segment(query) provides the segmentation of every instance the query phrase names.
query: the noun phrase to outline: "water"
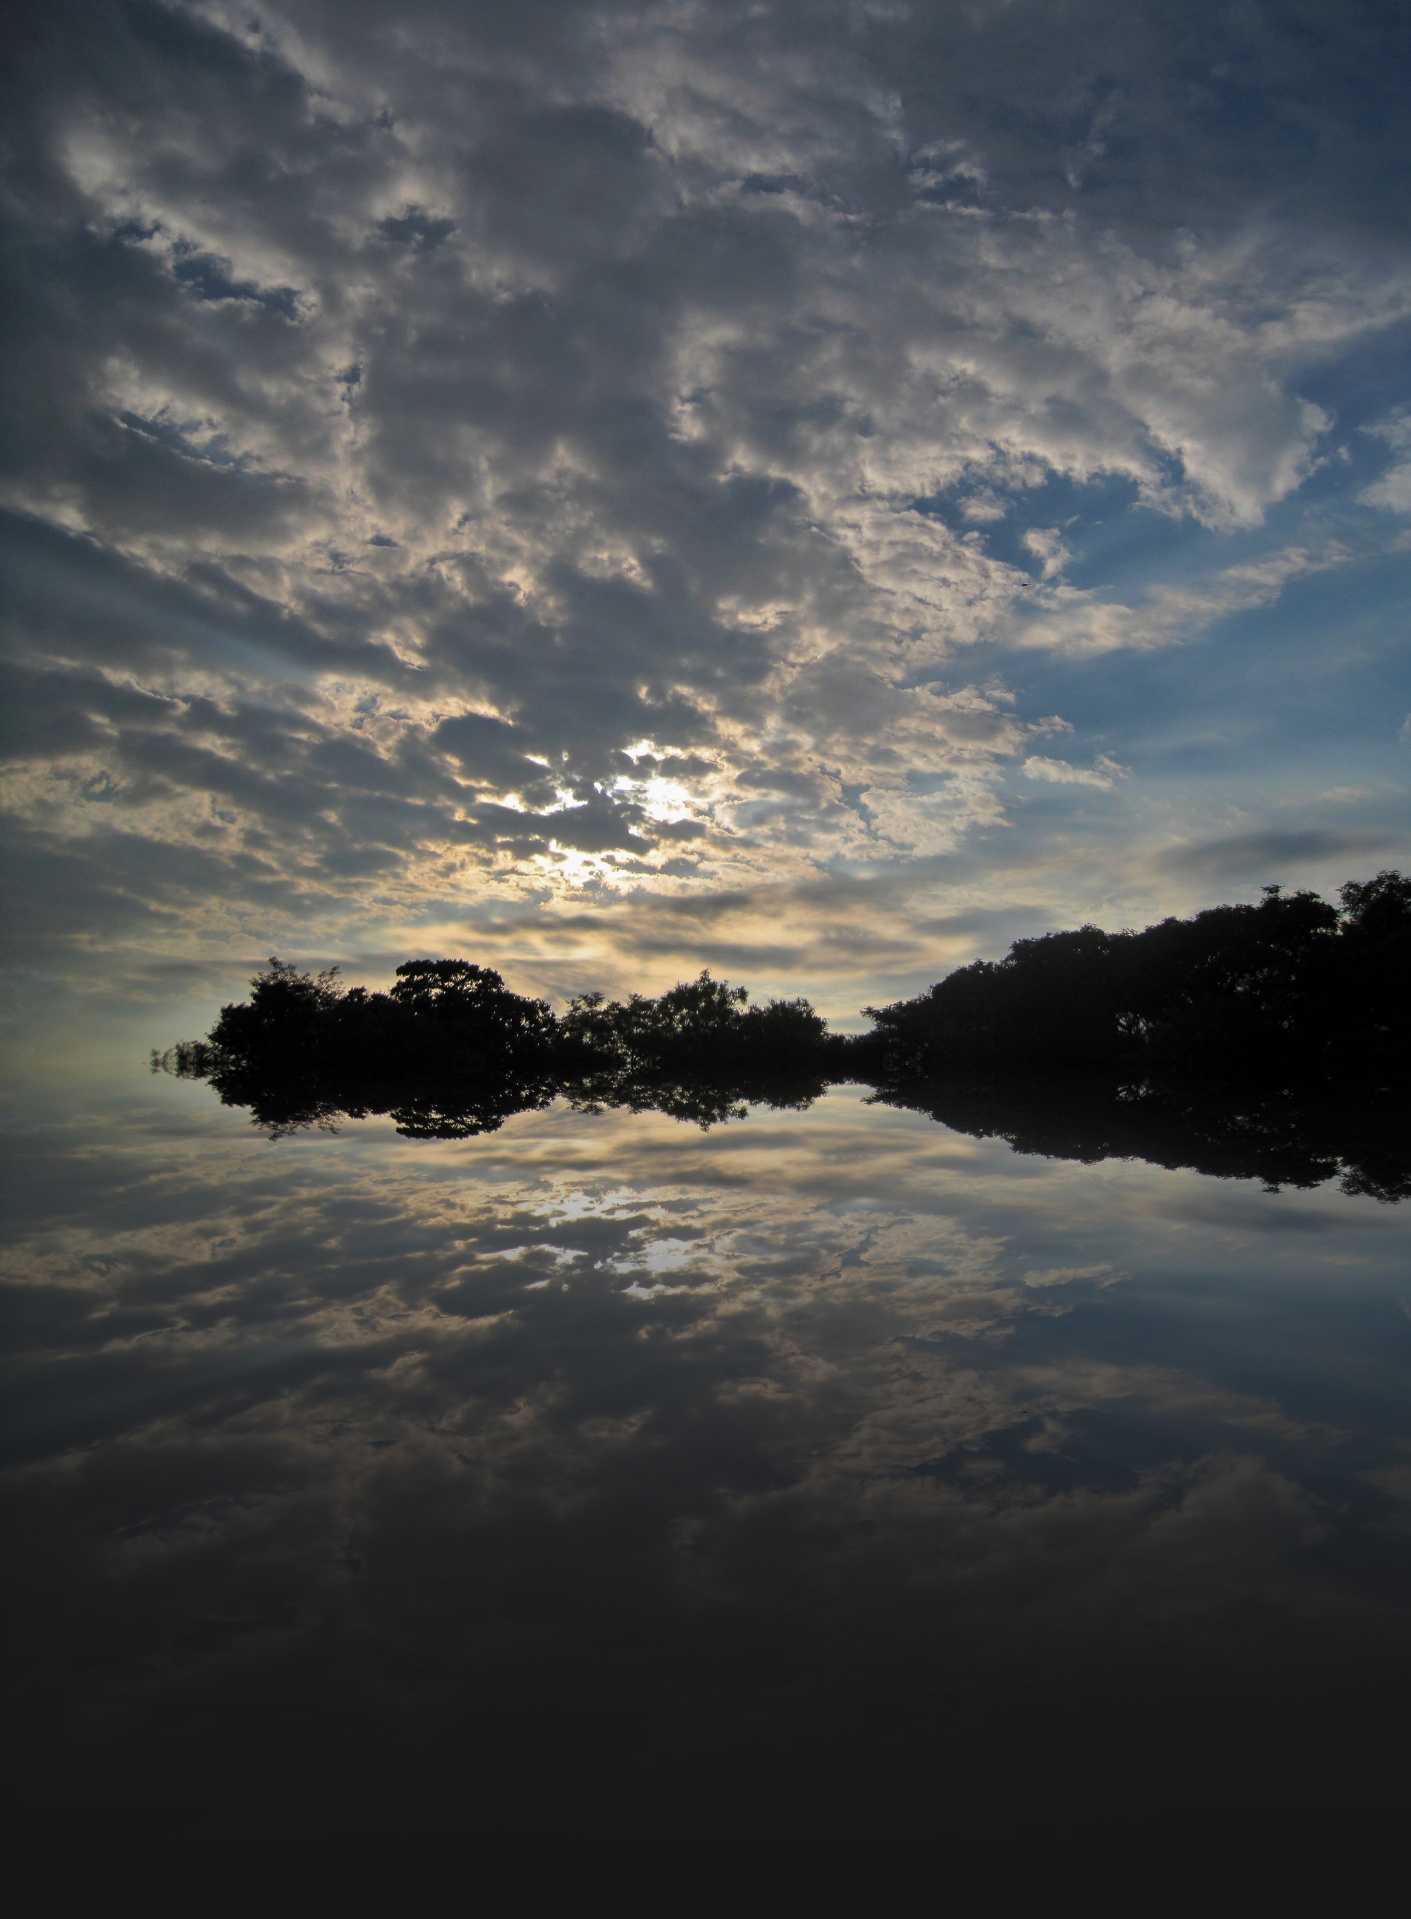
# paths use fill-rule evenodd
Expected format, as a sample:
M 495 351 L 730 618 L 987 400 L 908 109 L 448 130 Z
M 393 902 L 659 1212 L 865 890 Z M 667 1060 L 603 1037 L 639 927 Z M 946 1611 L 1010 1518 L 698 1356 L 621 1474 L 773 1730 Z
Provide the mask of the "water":
M 960 1810 L 1402 1802 L 1411 1589 L 1411 1209 L 1325 1186 L 1289 1192 L 1116 1158 L 1094 1165 L 1021 1154 L 839 1087 L 807 1112 L 767 1112 L 704 1133 L 654 1114 L 527 1113 L 479 1140 L 408 1142 L 379 1120 L 271 1143 L 201 1086 L 132 1077 L 103 1099 L 73 1093 L 24 1117 L 11 1139 L 7 1478 L 20 1719 L 39 1797 L 587 1825 L 621 1817 L 888 1829 Z

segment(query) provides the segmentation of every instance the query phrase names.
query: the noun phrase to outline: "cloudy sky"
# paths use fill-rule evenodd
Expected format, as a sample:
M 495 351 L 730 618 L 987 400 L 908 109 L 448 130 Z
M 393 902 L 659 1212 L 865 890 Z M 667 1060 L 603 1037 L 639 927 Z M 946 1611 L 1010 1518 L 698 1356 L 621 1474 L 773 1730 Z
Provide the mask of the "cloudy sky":
M 11 13 L 4 204 L 5 807 L 12 963 L 29 976 L 240 968 L 272 950 L 380 969 L 417 950 L 486 957 L 520 987 L 659 986 L 706 962 L 762 990 L 808 990 L 833 1014 L 916 987 L 1019 934 L 1090 918 L 1115 927 L 1281 882 L 1326 886 L 1411 857 L 1405 612 L 1411 560 L 1411 259 L 1406 246 L 1411 15 L 1375 0 L 664 0 L 336 0 L 44 0 Z

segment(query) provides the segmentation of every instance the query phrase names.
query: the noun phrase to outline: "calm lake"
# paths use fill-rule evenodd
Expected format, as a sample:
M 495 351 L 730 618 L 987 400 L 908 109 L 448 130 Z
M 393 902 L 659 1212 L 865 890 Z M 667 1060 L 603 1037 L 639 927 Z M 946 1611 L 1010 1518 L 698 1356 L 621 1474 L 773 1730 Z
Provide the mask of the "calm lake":
M 362 1810 L 513 1825 L 635 1819 L 901 1827 L 951 1810 L 1402 1803 L 1411 1665 L 1411 1209 L 1323 1188 L 1279 1192 L 1123 1159 L 1093 1165 L 1021 1155 L 841 1086 L 806 1112 L 760 1110 L 705 1133 L 655 1114 L 530 1113 L 477 1140 L 413 1142 L 376 1120 L 272 1142 L 203 1087 L 133 1074 L 120 1092 L 25 1114 L 10 1138 L 7 1493 L 22 1720 L 39 1797 Z

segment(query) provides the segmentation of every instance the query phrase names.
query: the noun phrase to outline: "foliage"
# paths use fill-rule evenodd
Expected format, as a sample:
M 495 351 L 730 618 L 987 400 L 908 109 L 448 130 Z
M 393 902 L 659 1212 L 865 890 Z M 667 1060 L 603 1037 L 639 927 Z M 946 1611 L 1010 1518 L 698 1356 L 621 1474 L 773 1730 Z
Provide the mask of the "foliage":
M 654 1000 L 634 993 L 626 1002 L 609 1001 L 599 992 L 575 996 L 559 1024 L 559 1056 L 568 1097 L 586 1111 L 607 1106 L 660 1110 L 705 1127 L 744 1114 L 746 1100 L 777 1107 L 806 1105 L 825 1089 L 822 1059 L 827 1026 L 806 1000 L 772 1001 L 764 1007 L 748 1007 L 748 992 L 702 972 L 695 981 L 679 984 Z
M 249 1106 L 257 1122 L 282 1133 L 374 1112 L 390 1112 L 402 1132 L 414 1137 L 461 1137 L 495 1129 L 511 1113 L 545 1105 L 559 1091 L 583 1109 L 608 1106 L 661 1110 L 704 1126 L 742 1115 L 747 1098 L 778 1106 L 806 1104 L 824 1089 L 818 1062 L 827 1027 L 805 1000 L 748 1008 L 746 991 L 703 974 L 653 999 L 634 994 L 623 1004 L 589 992 L 574 999 L 560 1021 L 544 1001 L 513 994 L 496 971 L 461 960 L 415 960 L 399 966 L 390 994 L 343 988 L 336 968 L 310 975 L 276 958 L 252 981 L 249 1000 L 225 1007 L 206 1041 L 183 1043 L 155 1062 L 184 1077 L 208 1078 L 225 1103 Z
M 897 1077 L 979 1065 L 1047 1071 L 1117 1065 L 1192 1076 L 1268 1074 L 1311 1081 L 1332 1073 L 1401 1074 L 1409 1061 L 1405 985 L 1411 954 L 1411 881 L 1386 871 L 1371 881 L 1343 887 L 1341 910 L 1311 892 L 1266 888 L 1260 904 L 1212 907 L 1188 920 L 1169 918 L 1140 932 L 1108 933 L 1092 926 L 1014 943 L 1005 959 L 963 967 L 916 999 L 866 1011 L 875 1023 L 875 1046 L 885 1076 Z
M 399 968 L 390 994 L 343 988 L 336 968 L 313 975 L 272 957 L 268 969 L 254 978 L 248 1001 L 224 1007 L 207 1040 L 172 1049 L 171 1070 L 208 1079 L 225 1103 L 250 1107 L 257 1123 L 270 1126 L 276 1135 L 374 1112 L 392 1112 L 400 1130 L 414 1137 L 460 1137 L 496 1129 L 509 1114 L 545 1104 L 553 1097 L 549 1069 L 555 1021 L 546 1003 L 510 993 L 498 973 L 459 961 L 413 961 Z

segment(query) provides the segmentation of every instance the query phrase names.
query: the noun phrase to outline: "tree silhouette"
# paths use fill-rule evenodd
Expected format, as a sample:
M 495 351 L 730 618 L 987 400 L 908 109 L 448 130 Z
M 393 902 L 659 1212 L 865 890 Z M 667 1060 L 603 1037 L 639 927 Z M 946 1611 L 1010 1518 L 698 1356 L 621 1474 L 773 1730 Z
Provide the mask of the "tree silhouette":
M 1266 888 L 1260 904 L 1215 906 L 1187 920 L 1169 918 L 1140 932 L 1109 933 L 1092 926 L 1016 942 L 1001 962 L 980 961 L 959 970 L 914 999 L 867 1010 L 875 1026 L 874 1049 L 885 1073 L 893 1077 L 962 1069 L 1053 1071 L 1105 1067 L 1170 1076 L 1274 1076 L 1306 1083 L 1355 1070 L 1387 1077 L 1406 1068 L 1408 1031 L 1404 986 L 1411 954 L 1411 881 L 1391 871 L 1342 888 L 1342 910 L 1311 892 Z

